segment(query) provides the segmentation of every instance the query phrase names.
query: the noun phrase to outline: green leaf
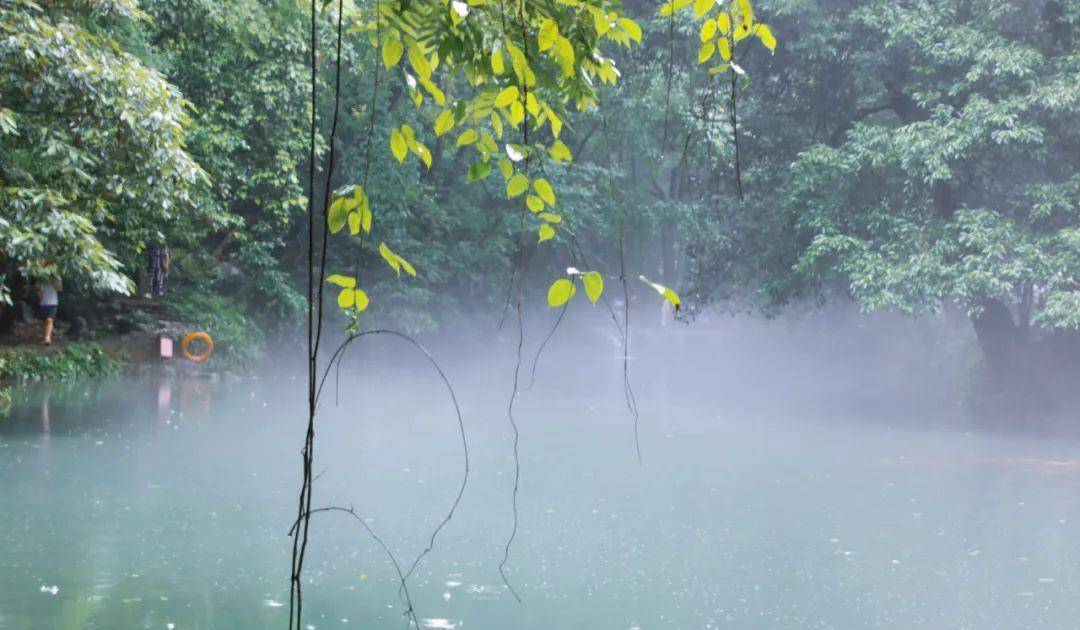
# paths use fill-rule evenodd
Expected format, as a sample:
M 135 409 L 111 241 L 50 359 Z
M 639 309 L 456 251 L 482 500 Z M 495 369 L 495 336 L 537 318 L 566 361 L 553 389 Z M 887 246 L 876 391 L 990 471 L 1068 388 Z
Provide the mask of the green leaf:
M 590 301 L 595 305 L 600 298 L 604 287 L 604 281 L 602 275 L 596 271 L 591 271 L 584 274 L 581 278 L 583 284 L 587 295 Z
M 508 198 L 513 198 L 521 195 L 528 189 L 529 181 L 527 177 L 521 173 L 515 173 L 507 183 L 506 192 Z
M 541 243 L 551 239 L 555 236 L 555 229 L 550 225 L 544 222 L 539 228 L 539 238 L 538 242 Z
M 390 143 L 393 155 L 397 159 L 399 163 L 402 163 L 408 151 L 408 144 L 404 135 L 396 129 L 391 132 Z
M 350 235 L 354 235 L 358 234 L 361 228 L 361 212 L 350 212 L 348 215 L 348 222 Z
M 490 174 L 492 167 L 490 163 L 484 162 L 480 162 L 470 165 L 467 175 L 467 181 L 471 183 L 485 178 Z
M 352 277 L 346 276 L 339 274 L 332 274 L 325 279 L 325 281 L 343 288 L 354 288 L 356 285 L 356 279 Z
M 388 69 L 396 65 L 400 60 L 404 51 L 404 47 L 400 40 L 394 39 L 389 39 L 383 43 L 382 52 L 382 58 L 385 65 Z
M 434 129 L 436 136 L 441 136 L 452 128 L 454 124 L 454 115 L 452 109 L 444 109 L 437 118 L 435 122 Z
M 539 197 L 549 205 L 555 205 L 555 196 L 551 185 L 545 178 L 538 178 L 533 183 L 533 187 Z
M 491 55 L 491 65 L 492 71 L 497 75 L 502 75 L 505 71 L 505 64 L 501 49 L 495 49 Z
M 476 142 L 478 137 L 478 132 L 474 129 L 468 129 L 458 136 L 456 147 L 460 147 L 472 144 Z
M 575 286 L 571 280 L 563 278 L 555 281 L 549 288 L 547 300 L 550 307 L 556 307 L 561 306 L 567 302 L 575 293 Z
M 501 91 L 497 96 L 494 101 L 495 106 L 500 107 L 506 107 L 519 100 L 519 89 L 515 86 L 509 86 Z

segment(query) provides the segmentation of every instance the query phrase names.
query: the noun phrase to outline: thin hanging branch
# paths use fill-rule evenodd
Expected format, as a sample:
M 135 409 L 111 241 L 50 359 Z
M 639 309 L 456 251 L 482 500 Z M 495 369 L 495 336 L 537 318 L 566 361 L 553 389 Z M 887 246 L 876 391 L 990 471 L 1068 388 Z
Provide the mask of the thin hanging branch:
M 343 23 L 343 0 L 338 0 L 337 6 L 334 103 L 323 197 L 322 235 L 319 245 L 317 286 L 315 274 L 316 244 L 315 208 L 314 204 L 316 160 L 315 142 L 317 131 L 317 14 L 316 1 L 312 0 L 310 7 L 310 48 L 311 120 L 309 143 L 308 202 L 308 315 L 307 320 L 308 342 L 308 420 L 302 457 L 302 484 L 299 496 L 297 522 L 301 524 L 293 530 L 289 628 L 301 629 L 303 608 L 302 589 L 302 573 L 309 537 L 312 498 L 315 422 L 317 407 L 316 379 L 323 320 L 323 282 L 325 273 L 328 227 L 325 215 L 328 209 L 336 148 L 335 143 L 340 107 L 341 58 Z
M 352 334 L 343 341 L 335 351 L 325 369 L 319 383 L 316 396 L 320 398 L 331 370 L 336 364 L 339 368 L 347 350 L 355 341 L 368 336 L 386 335 L 404 340 L 421 352 L 436 371 L 447 390 L 455 413 L 461 440 L 463 456 L 463 470 L 461 483 L 448 511 L 430 535 L 426 546 L 416 557 L 410 565 L 408 570 L 401 574 L 399 591 L 406 592 L 406 581 L 415 571 L 420 563 L 434 548 L 437 537 L 454 516 L 467 487 L 470 471 L 470 464 L 468 444 L 462 413 L 455 391 L 449 379 L 436 359 L 423 345 L 412 337 L 399 331 L 387 329 L 373 329 Z M 413 610 L 410 602 L 409 609 Z
M 519 450 L 520 432 L 513 414 L 514 404 L 519 394 L 519 385 L 520 373 L 523 360 L 524 332 L 523 306 L 525 278 L 525 219 L 527 212 L 527 206 L 523 195 L 519 219 L 518 260 L 518 287 L 515 306 L 518 329 L 518 341 L 516 349 L 516 359 L 513 377 L 513 391 L 507 406 L 507 416 L 513 432 L 514 483 L 512 495 L 513 524 L 511 532 L 504 546 L 504 556 L 499 565 L 499 572 L 504 584 L 519 603 L 523 600 L 510 582 L 506 572 L 510 557 L 510 550 L 519 528 L 518 495 L 520 487 L 520 465 Z M 525 114 L 522 123 L 524 158 L 523 170 L 528 174 L 531 160 L 528 126 L 528 79 L 529 65 L 528 42 L 525 18 L 525 0 L 520 0 L 518 6 L 518 16 L 525 66 L 521 79 L 520 101 Z
M 328 506 L 312 509 L 308 515 L 327 512 L 341 512 L 350 515 L 365 531 L 368 535 L 383 551 L 393 566 L 401 583 L 400 592 L 407 609 L 403 614 L 407 621 L 406 629 L 413 627 L 422 628 L 412 602 L 411 595 L 406 584 L 406 577 L 402 572 L 400 564 L 391 550 L 362 517 L 357 514 L 352 505 L 348 507 L 338 506 Z M 293 535 L 300 522 L 298 519 L 289 530 L 289 536 Z
M 624 216 L 620 214 L 618 225 L 620 272 L 620 280 L 622 285 L 624 302 L 623 315 L 623 380 L 626 405 L 633 417 L 633 423 L 635 447 L 638 463 L 642 465 L 642 458 L 639 434 L 639 421 L 640 417 L 630 378 L 629 364 L 630 298 L 625 265 L 624 226 Z
M 739 140 L 737 109 L 737 87 L 736 72 L 733 64 L 729 72 L 730 78 L 730 119 L 732 127 L 734 150 L 734 169 L 736 185 L 740 202 L 744 201 L 743 187 L 741 173 L 741 162 Z

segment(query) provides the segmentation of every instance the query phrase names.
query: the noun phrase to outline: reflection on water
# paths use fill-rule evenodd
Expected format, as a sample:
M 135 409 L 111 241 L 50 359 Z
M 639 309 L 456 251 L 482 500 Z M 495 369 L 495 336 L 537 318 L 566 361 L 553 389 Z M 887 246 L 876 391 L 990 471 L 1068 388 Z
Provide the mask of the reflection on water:
M 1080 615 L 1080 555 L 1073 529 L 1080 520 L 1080 453 L 1073 441 L 972 434 L 959 430 L 901 430 L 857 423 L 775 422 L 699 409 L 670 414 L 646 409 L 641 422 L 646 464 L 638 467 L 618 406 L 592 408 L 562 390 L 532 392 L 521 404 L 523 478 L 520 534 L 510 567 L 526 601 L 519 606 L 499 582 L 497 567 L 509 525 L 510 438 L 498 408 L 484 410 L 482 391 L 467 403 L 474 475 L 459 512 L 415 577 L 411 594 L 426 628 L 484 629 L 889 628 L 1073 628 Z M 46 386 L 29 391 L 0 425 L 0 628 L 278 628 L 287 621 L 288 545 L 303 426 L 303 385 L 289 378 L 240 382 L 151 378 Z M 317 502 L 354 506 L 402 559 L 416 555 L 455 492 L 461 457 L 455 426 L 442 402 L 374 383 L 326 406 L 319 432 Z M 403 628 L 396 578 L 382 553 L 346 517 L 316 516 L 305 601 L 312 627 Z

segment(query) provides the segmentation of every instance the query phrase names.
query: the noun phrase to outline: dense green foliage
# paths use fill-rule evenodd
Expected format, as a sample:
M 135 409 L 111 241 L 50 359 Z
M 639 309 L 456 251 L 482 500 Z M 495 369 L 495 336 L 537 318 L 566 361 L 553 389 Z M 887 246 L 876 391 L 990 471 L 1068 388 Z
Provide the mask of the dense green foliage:
M 0 381 L 10 381 L 19 382 L 49 380 L 62 380 L 118 375 L 126 362 L 123 356 L 108 353 L 97 342 L 71 343 L 56 352 L 44 353 L 35 348 L 19 348 L 0 351 Z
M 1080 7 L 1060 0 L 842 4 L 824 0 L 777 0 L 755 4 L 754 38 L 740 34 L 742 5 L 678 1 L 671 4 L 567 2 L 514 3 L 344 3 L 338 158 L 328 178 L 339 202 L 332 224 L 352 238 L 333 237 L 328 267 L 369 294 L 369 317 L 391 316 L 409 329 L 434 325 L 432 314 L 468 304 L 501 304 L 513 268 L 522 206 L 531 235 L 523 245 L 537 299 L 568 266 L 605 278 L 617 277 L 619 235 L 628 251 L 628 276 L 644 275 L 680 290 L 691 311 L 711 301 L 772 310 L 805 298 L 853 297 L 865 309 L 921 313 L 956 304 L 979 322 L 987 311 L 1012 310 L 1016 329 L 1076 330 L 1080 325 L 1080 236 L 1077 117 L 1080 106 Z M 139 264 L 141 249 L 161 232 L 172 247 L 184 299 L 200 294 L 235 304 L 262 327 L 298 320 L 306 258 L 307 10 L 288 0 L 171 3 L 110 0 L 66 5 L 4 1 L 0 109 L 3 251 L 33 275 L 54 273 L 92 286 L 122 288 Z M 335 2 L 320 14 L 319 155 L 325 156 L 331 111 Z M 59 32 L 71 46 L 46 46 Z
M 745 124 L 762 132 L 749 146 L 752 193 L 748 204 L 727 206 L 722 214 L 734 229 L 713 242 L 699 242 L 695 251 L 710 255 L 698 269 L 701 286 L 750 284 L 768 306 L 826 292 L 850 294 L 867 311 L 886 309 L 916 314 L 955 304 L 980 322 L 987 311 L 1016 313 L 1014 328 L 1077 329 L 1080 298 L 1075 279 L 1080 276 L 1080 182 L 1078 178 L 1080 99 L 1080 5 L 1053 1 L 1037 3 L 997 1 L 904 4 L 873 2 L 847 6 L 813 2 L 789 2 L 778 7 L 776 23 L 792 44 L 776 61 L 777 85 L 747 95 L 755 103 Z
M 5 258 L 23 264 L 23 273 L 34 282 L 63 277 L 97 290 L 128 291 L 131 285 L 118 259 L 135 254 L 148 242 L 163 238 L 162 232 L 182 232 L 193 223 L 211 218 L 213 209 L 194 203 L 195 190 L 206 181 L 204 172 L 184 147 L 188 114 L 182 95 L 156 70 L 119 47 L 112 33 L 147 19 L 132 1 L 78 3 L 74 5 L 11 0 L 0 3 L 0 210 L 0 250 Z M 7 282 L 0 280 L 0 299 L 9 300 Z

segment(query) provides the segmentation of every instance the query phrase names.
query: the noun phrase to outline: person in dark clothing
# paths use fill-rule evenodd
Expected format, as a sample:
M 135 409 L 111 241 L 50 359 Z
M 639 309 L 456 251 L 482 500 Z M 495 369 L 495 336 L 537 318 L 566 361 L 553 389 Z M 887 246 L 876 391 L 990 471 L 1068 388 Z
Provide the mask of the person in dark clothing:
M 164 297 L 166 290 L 166 285 L 170 264 L 170 259 L 168 247 L 163 243 L 151 245 L 148 250 L 148 272 L 150 276 L 151 288 L 151 292 L 153 296 Z

